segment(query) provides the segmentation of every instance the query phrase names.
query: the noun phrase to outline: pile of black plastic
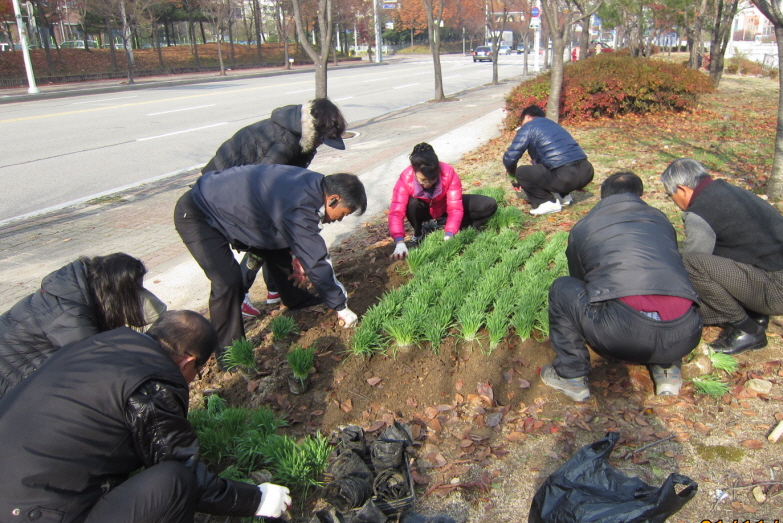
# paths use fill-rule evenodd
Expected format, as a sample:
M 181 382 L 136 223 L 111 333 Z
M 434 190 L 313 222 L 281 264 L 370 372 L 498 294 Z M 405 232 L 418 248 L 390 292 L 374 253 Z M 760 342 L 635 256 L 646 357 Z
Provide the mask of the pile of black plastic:
M 377 440 L 367 444 L 364 432 L 360 426 L 352 425 L 342 429 L 340 441 L 336 449 L 336 457 L 327 468 L 327 476 L 333 478 L 324 489 L 323 498 L 334 508 L 318 511 L 310 523 L 384 523 L 393 518 L 400 521 L 419 522 L 440 521 L 447 523 L 451 518 L 433 520 L 408 512 L 412 507 L 414 500 L 413 486 L 406 456 L 407 448 L 414 443 L 409 427 L 395 421 Z

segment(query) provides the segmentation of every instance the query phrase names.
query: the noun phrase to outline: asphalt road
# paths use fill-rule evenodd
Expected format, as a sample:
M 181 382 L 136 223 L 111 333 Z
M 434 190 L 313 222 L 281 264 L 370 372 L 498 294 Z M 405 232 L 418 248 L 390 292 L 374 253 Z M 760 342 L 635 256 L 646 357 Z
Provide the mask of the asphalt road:
M 306 102 L 314 96 L 314 77 L 312 73 L 168 87 L 0 105 L 0 132 L 5 140 L 0 161 L 0 183 L 4 189 L 0 197 L 0 222 L 91 199 L 125 188 L 203 166 L 218 146 L 238 129 L 268 116 L 275 107 Z M 349 123 L 373 121 L 402 108 L 414 106 L 433 98 L 434 86 L 431 60 L 422 57 L 389 60 L 385 66 L 329 71 L 329 96 L 343 111 Z M 452 55 L 442 57 L 444 87 L 448 95 L 491 82 L 491 62 L 473 63 L 472 58 Z M 499 71 L 501 80 L 522 74 L 522 55 L 501 56 Z M 321 162 L 328 148 L 322 147 L 312 167 L 328 173 L 329 162 Z

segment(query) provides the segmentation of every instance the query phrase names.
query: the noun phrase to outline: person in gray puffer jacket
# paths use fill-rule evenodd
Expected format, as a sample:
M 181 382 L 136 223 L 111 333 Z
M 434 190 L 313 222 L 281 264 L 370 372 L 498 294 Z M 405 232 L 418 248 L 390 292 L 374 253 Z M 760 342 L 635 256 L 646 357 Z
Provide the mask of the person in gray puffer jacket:
M 146 270 L 142 261 L 123 253 L 116 253 L 111 255 L 80 259 L 66 265 L 43 278 L 40 290 L 24 298 L 0 316 L 0 398 L 36 370 L 54 353 L 65 345 L 83 340 L 96 334 L 123 326 L 141 328 L 155 320 L 166 307 L 156 296 L 144 288 L 142 282 Z
M 240 129 L 228 140 L 220 146 L 214 156 L 202 170 L 203 174 L 213 171 L 223 171 L 232 167 L 260 164 L 278 164 L 307 168 L 315 156 L 317 148 L 321 143 L 340 150 L 346 149 L 342 137 L 347 125 L 339 108 L 326 98 L 320 98 L 301 105 L 290 105 L 274 109 L 270 117 Z M 258 270 L 256 265 L 246 254 L 240 264 L 247 292 L 254 283 Z M 275 304 L 281 302 L 278 292 L 264 265 L 263 274 L 268 291 L 267 304 Z M 260 314 L 253 306 L 247 294 L 241 310 L 245 316 L 256 316 Z
M 543 110 L 534 104 L 521 111 L 522 124 L 502 159 L 508 175 L 516 179 L 515 188 L 521 187 L 532 207 L 531 214 L 538 215 L 561 211 L 563 205 L 569 205 L 572 201 L 571 192 L 582 189 L 592 181 L 594 174 L 594 169 L 583 150 L 568 132 L 556 123 L 546 118 Z M 516 166 L 525 151 L 529 153 L 533 165 Z

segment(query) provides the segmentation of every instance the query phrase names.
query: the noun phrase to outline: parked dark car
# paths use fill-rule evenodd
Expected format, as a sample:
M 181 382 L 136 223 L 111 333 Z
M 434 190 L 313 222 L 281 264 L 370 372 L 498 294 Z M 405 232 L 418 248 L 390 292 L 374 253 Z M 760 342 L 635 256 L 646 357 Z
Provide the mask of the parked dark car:
M 523 54 L 525 50 L 525 48 L 524 44 L 519 44 L 516 48 L 516 53 L 519 54 Z
M 487 46 L 477 46 L 473 52 L 473 62 L 480 61 L 491 61 L 493 60 L 491 47 Z

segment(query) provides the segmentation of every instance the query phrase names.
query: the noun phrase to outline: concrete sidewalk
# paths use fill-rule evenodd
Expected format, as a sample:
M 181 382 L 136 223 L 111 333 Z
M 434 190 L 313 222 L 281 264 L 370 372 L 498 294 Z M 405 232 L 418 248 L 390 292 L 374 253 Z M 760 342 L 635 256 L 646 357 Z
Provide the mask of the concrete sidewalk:
M 142 259 L 149 269 L 145 284 L 173 309 L 186 308 L 203 311 L 208 297 L 208 282 L 186 249 L 173 226 L 173 209 L 177 200 L 199 176 L 197 169 L 92 201 L 0 226 L 0 312 L 5 311 L 21 298 L 37 290 L 46 274 L 81 256 L 105 255 L 114 252 L 125 252 Z M 400 172 L 409 164 L 407 157 L 415 143 L 429 141 L 443 162 L 453 162 L 499 133 L 505 96 L 517 81 L 495 86 L 489 85 L 454 95 L 456 100 L 438 104 L 420 104 L 353 125 L 348 129 L 357 135 L 348 140 L 346 151 L 337 151 L 322 146 L 310 168 L 321 173 L 352 172 L 359 175 L 368 191 L 368 211 L 363 217 L 351 217 L 338 224 L 327 225 L 322 232 L 328 245 L 345 238 L 362 223 L 382 215 L 388 207 L 393 186 Z M 264 298 L 263 279 L 259 279 L 251 292 L 255 301 Z M 498 157 L 498 172 L 503 170 Z

